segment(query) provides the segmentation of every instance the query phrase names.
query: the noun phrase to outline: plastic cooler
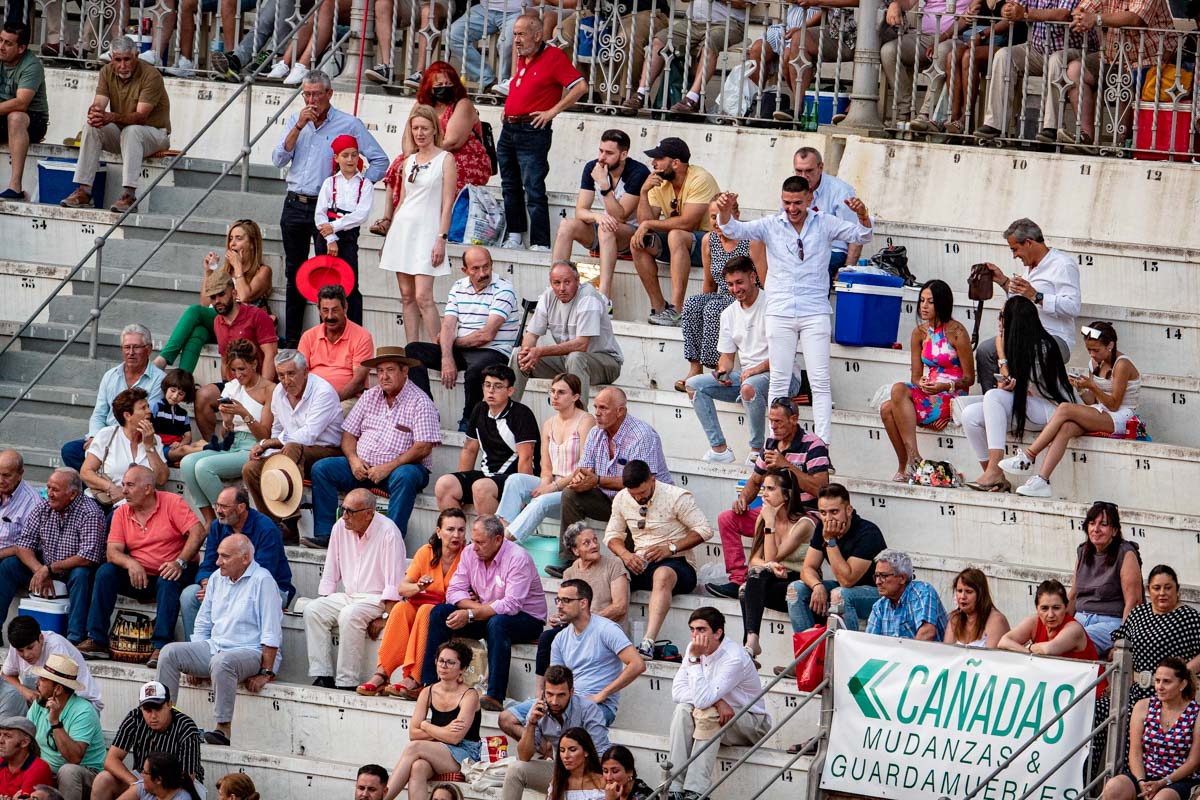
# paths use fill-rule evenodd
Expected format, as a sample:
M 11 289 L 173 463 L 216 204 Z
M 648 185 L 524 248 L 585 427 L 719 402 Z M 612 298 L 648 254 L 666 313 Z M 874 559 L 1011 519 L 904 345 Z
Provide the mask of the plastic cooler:
M 838 274 L 834 338 L 837 343 L 850 346 L 891 347 L 896 342 L 903 294 L 903 279 L 895 276 L 870 273 L 857 273 L 844 270 Z
M 66 636 L 68 624 L 69 600 L 65 598 L 57 599 L 48 599 L 33 597 L 26 597 L 19 602 L 18 615 L 29 616 L 37 620 L 43 632 L 49 630 Z
M 526 537 L 521 543 L 522 547 L 530 554 L 539 572 L 544 571 L 545 567 L 558 562 L 559 541 L 557 537 L 547 537 L 535 533 Z
M 1144 160 L 1190 161 L 1196 149 L 1194 145 L 1193 119 L 1190 102 L 1175 106 L 1160 103 L 1157 110 L 1152 106 L 1138 108 L 1134 158 Z
M 38 160 L 38 177 L 39 183 L 38 202 L 42 204 L 57 205 L 74 191 L 75 187 L 73 176 L 76 166 L 76 161 L 72 159 L 56 158 Z M 100 162 L 92 187 L 92 196 L 94 208 L 104 208 L 106 181 L 105 162 Z

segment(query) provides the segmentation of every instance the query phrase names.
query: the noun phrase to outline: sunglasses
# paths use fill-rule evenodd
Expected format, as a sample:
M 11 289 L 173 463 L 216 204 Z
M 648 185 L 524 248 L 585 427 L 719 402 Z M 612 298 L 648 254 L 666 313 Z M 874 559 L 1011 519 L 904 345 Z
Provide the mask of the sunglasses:
M 790 398 L 782 397 L 778 397 L 773 400 L 770 405 L 771 408 L 777 407 L 785 409 L 789 414 L 794 415 L 798 414 L 798 410 L 796 406 Z
M 805 258 L 804 249 L 802 239 L 798 237 L 796 241 L 799 259 L 803 261 Z
M 409 183 L 414 183 L 417 176 L 421 171 L 431 166 L 432 162 L 429 162 L 425 164 L 415 164 L 409 175 L 408 180 Z
M 1102 338 L 1103 332 L 1096 328 L 1088 326 L 1083 326 L 1080 330 L 1082 335 L 1087 338 L 1098 340 Z
M 678 197 L 671 200 L 670 206 L 671 210 L 670 215 L 672 217 L 679 215 L 678 207 L 679 203 Z
M 646 526 L 646 519 L 648 512 L 648 506 L 639 506 L 639 514 L 640 518 L 637 524 L 637 529 L 644 530 Z

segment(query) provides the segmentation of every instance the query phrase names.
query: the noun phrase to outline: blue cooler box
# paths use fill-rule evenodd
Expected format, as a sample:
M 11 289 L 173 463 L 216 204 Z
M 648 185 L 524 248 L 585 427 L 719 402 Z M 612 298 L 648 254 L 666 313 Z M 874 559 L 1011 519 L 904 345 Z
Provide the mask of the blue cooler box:
M 69 600 L 65 598 L 57 599 L 47 599 L 35 597 L 26 597 L 19 602 L 18 615 L 30 616 L 38 621 L 39 625 L 43 631 L 53 631 L 63 636 L 67 634 L 68 622 Z
M 73 179 L 76 163 L 75 159 L 55 158 L 49 158 L 38 161 L 38 178 L 39 182 L 38 203 L 50 205 L 58 205 L 72 193 L 76 187 Z M 104 204 L 106 184 L 106 163 L 101 160 L 95 177 L 91 192 L 94 208 L 107 208 Z
M 837 343 L 850 346 L 890 347 L 896 342 L 903 294 L 903 279 L 897 276 L 840 271 L 836 285 L 837 298 L 834 339 Z

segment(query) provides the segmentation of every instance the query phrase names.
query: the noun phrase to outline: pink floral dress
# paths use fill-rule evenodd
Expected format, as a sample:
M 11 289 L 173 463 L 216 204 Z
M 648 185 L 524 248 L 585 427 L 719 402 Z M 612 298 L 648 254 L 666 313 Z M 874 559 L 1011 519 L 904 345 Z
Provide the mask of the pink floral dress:
M 930 330 L 924 341 L 921 358 L 923 363 L 928 367 L 927 377 L 934 382 L 952 382 L 963 378 L 964 371 L 955 349 L 948 339 L 943 326 Z M 931 426 L 950 419 L 952 415 L 951 402 L 954 397 L 965 395 L 965 391 L 957 390 L 942 392 L 935 395 L 926 394 L 920 387 L 907 382 L 916 412 L 918 425 Z

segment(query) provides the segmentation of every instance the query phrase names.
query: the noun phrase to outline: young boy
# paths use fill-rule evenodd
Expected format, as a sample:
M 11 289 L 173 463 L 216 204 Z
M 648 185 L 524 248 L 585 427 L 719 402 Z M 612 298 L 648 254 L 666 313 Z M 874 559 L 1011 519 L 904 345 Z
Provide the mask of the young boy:
M 215 435 L 209 444 L 192 443 L 192 426 L 190 416 L 182 404 L 194 404 L 196 389 L 193 374 L 178 368 L 167 372 L 161 384 L 163 397 L 153 410 L 153 426 L 163 445 L 164 458 L 169 465 L 177 466 L 185 455 L 204 450 L 227 450 L 232 443 L 232 434 L 227 435 L 222 442 Z
M 332 143 L 334 173 L 322 183 L 315 209 L 314 221 L 323 239 L 316 242 L 316 254 L 339 257 L 349 265 L 355 276 L 355 286 L 348 296 L 348 318 L 357 324 L 362 324 L 362 298 L 358 283 L 358 245 L 359 229 L 369 216 L 373 200 L 373 185 L 362 173 L 363 162 L 360 158 L 356 139 L 348 135 L 339 135 Z

